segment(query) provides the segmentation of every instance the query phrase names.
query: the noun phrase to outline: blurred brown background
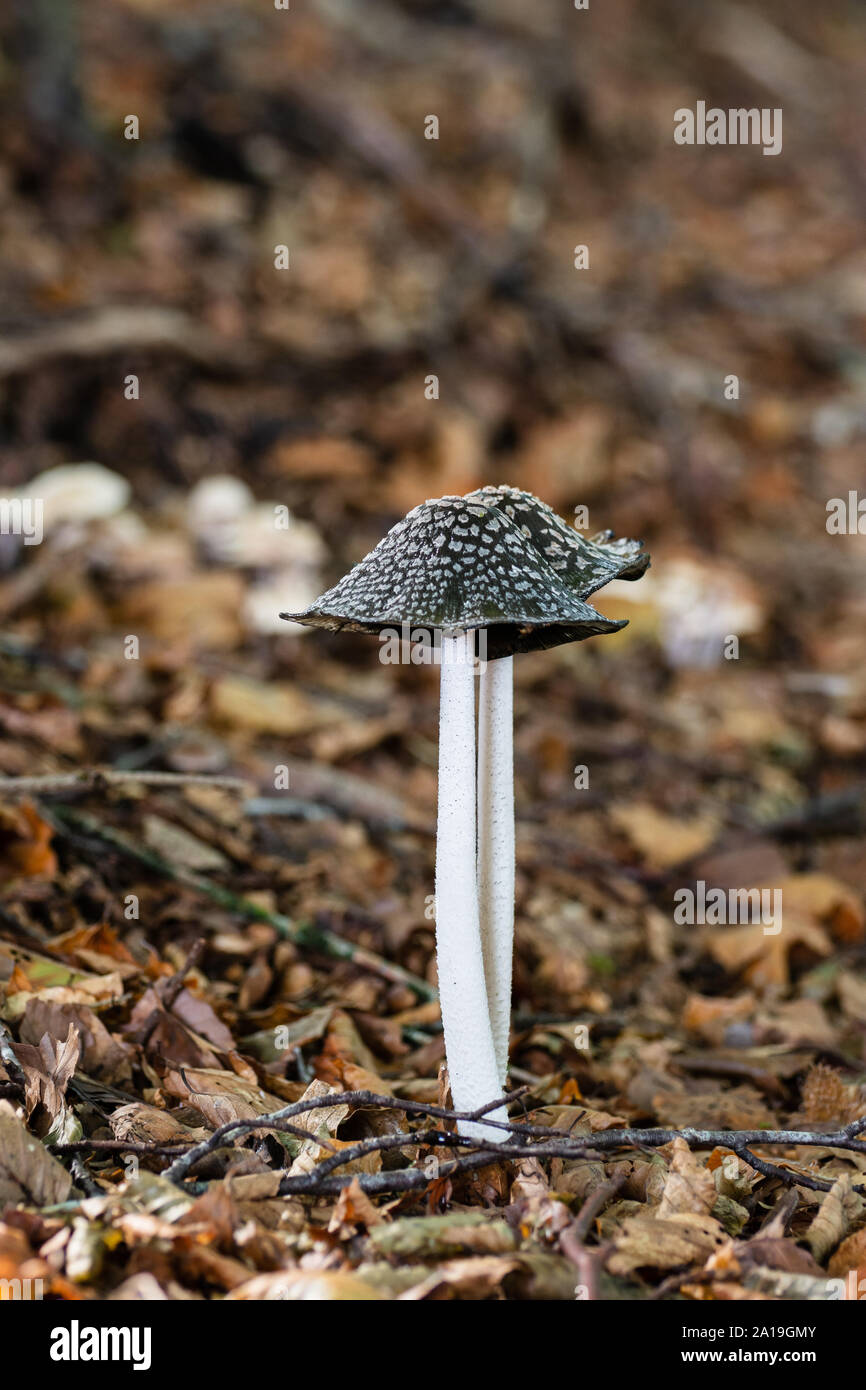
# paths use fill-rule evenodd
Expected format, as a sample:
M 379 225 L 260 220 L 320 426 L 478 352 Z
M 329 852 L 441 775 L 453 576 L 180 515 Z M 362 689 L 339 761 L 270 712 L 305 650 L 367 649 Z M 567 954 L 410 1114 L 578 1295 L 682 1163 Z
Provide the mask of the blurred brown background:
M 844 910 L 857 969 L 866 875 L 862 846 L 866 727 L 866 539 L 826 532 L 826 501 L 866 486 L 866 248 L 864 244 L 866 15 L 855 3 L 696 4 L 608 0 L 580 13 L 562 1 L 295 0 L 288 13 L 260 3 L 14 0 L 0 18 L 0 132 L 3 494 L 46 498 L 44 544 L 2 537 L 0 772 L 22 777 L 93 765 L 246 774 L 268 795 L 275 764 L 293 761 L 292 815 L 236 820 L 232 882 L 291 912 L 302 909 L 430 974 L 433 929 L 422 913 L 431 888 L 437 685 L 428 671 L 379 666 L 373 642 L 290 631 L 275 616 L 331 584 L 418 500 L 494 482 L 528 487 L 568 516 L 585 505 L 590 526 L 645 538 L 654 566 L 642 583 L 599 593 L 601 611 L 633 620 L 622 635 L 518 661 L 519 1007 L 574 1009 L 628 960 L 663 972 L 622 987 L 677 1019 L 687 994 L 671 968 L 670 888 L 697 872 L 749 886 L 809 871 L 836 885 L 800 908 L 814 931 L 738 960 L 700 949 L 683 968 L 705 992 L 748 984 L 782 996 L 832 951 L 825 929 Z M 673 112 L 696 105 L 783 108 L 784 149 L 676 147 Z M 63 909 L 44 885 L 30 888 L 32 919 L 60 923 L 79 888 L 66 881 Z M 143 885 L 158 919 L 191 927 L 193 909 Z M 10 809 L 5 833 L 19 871 L 30 828 Z M 274 884 L 273 863 L 303 864 L 324 851 L 305 881 Z M 290 530 L 273 529 L 274 503 L 291 508 Z M 111 914 L 111 893 L 89 880 L 86 890 Z M 589 790 L 572 785 L 577 764 L 590 767 Z M 589 269 L 573 268 L 577 244 L 589 246 Z M 439 117 L 439 140 L 424 140 L 427 116 Z M 290 269 L 275 269 L 276 246 L 289 247 Z M 739 400 L 724 398 L 728 375 L 739 377 Z M 727 636 L 739 637 L 738 660 L 723 657 Z M 125 658 L 127 636 L 139 638 L 139 660 Z

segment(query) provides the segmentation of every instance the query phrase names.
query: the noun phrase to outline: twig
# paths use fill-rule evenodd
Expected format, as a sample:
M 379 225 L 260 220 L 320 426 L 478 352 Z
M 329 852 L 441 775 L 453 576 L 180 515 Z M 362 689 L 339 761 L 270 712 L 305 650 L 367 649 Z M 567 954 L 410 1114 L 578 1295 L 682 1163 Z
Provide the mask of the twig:
M 128 1153 L 154 1157 L 172 1157 L 186 1151 L 189 1145 L 179 1144 L 161 1144 L 147 1142 L 100 1139 L 86 1139 L 63 1143 L 54 1143 L 47 1145 L 51 1152 L 58 1154 L 75 1154 L 83 1152 Z
M 188 1144 L 169 1144 L 143 1143 L 132 1141 L 87 1139 L 80 1141 L 48 1145 L 56 1153 L 77 1153 L 81 1151 L 139 1153 L 144 1155 L 173 1157 L 191 1152 Z M 312 1140 L 324 1148 L 337 1152 L 336 1146 L 327 1139 L 287 1120 L 281 1119 L 267 1124 L 262 1127 L 277 1132 L 285 1132 L 305 1141 Z M 245 1128 L 252 1130 L 258 1128 L 252 1119 Z
M 479 1118 L 490 1110 L 525 1095 L 526 1088 L 522 1087 L 502 1098 L 494 1100 L 477 1111 L 463 1114 L 445 1108 L 364 1091 L 336 1093 L 299 1100 L 269 1115 L 228 1121 L 204 1141 L 177 1160 L 163 1175 L 177 1183 L 204 1157 L 222 1144 L 229 1133 L 241 1133 L 251 1129 L 266 1128 L 278 1122 L 315 1109 L 328 1108 L 335 1105 L 351 1105 L 357 1108 L 388 1108 L 402 1111 L 407 1114 L 419 1114 L 453 1121 Z M 489 1124 L 498 1128 L 523 1130 L 527 1126 L 507 1124 L 490 1120 Z M 412 1144 L 412 1135 L 400 1136 L 404 1144 Z
M 0 796 L 44 795 L 73 790 L 85 791 L 97 789 L 101 787 L 131 783 L 159 787 L 210 786 L 247 793 L 250 785 L 249 780 L 237 777 L 180 773 L 182 772 L 121 770 L 110 768 L 84 768 L 72 773 L 61 773 L 36 776 L 0 777 Z
M 334 1178 L 334 1170 L 376 1151 L 434 1145 L 476 1150 L 475 1156 L 490 1162 L 529 1156 L 539 1159 L 552 1157 L 571 1158 L 622 1147 L 660 1147 L 680 1137 L 692 1147 L 726 1147 L 762 1174 L 823 1191 L 832 1185 L 771 1163 L 753 1154 L 750 1144 L 803 1145 L 866 1152 L 866 1145 L 857 1138 L 866 1128 L 865 1117 L 832 1134 L 818 1134 L 805 1131 L 730 1131 L 650 1129 L 615 1130 L 579 1137 L 565 1131 L 513 1122 L 488 1121 L 489 1125 L 512 1132 L 515 1137 L 496 1144 L 441 1130 L 373 1137 L 343 1149 L 318 1165 L 314 1173 L 283 1178 L 280 1193 L 336 1192 L 351 1179 L 345 1175 Z M 474 1112 L 461 1113 L 365 1091 L 356 1091 L 300 1100 L 271 1114 L 229 1121 L 194 1148 L 188 1150 L 166 1170 L 165 1177 L 179 1183 L 202 1158 L 223 1144 L 228 1135 L 279 1126 L 287 1120 L 309 1110 L 344 1104 L 359 1107 L 388 1108 L 447 1119 L 453 1124 L 462 1119 L 477 1119 L 502 1102 L 498 1099 Z M 360 1175 L 363 1191 L 412 1190 L 412 1184 L 393 1189 L 364 1186 L 364 1175 Z M 508 1102 L 523 1092 L 518 1092 L 504 1098 Z
M 619 1192 L 626 1180 L 626 1173 L 620 1173 L 599 1185 L 584 1202 L 573 1224 L 561 1234 L 560 1243 L 564 1245 L 566 1238 L 572 1243 L 585 1241 L 595 1220 L 609 1200 Z
M 794 1182 L 815 1191 L 830 1191 L 831 1183 L 802 1174 L 793 1169 L 788 1169 L 772 1163 L 756 1155 L 745 1143 L 729 1142 L 727 1146 L 741 1159 L 764 1176 L 777 1178 L 790 1182 Z M 866 1191 L 866 1188 L 856 1187 L 856 1191 Z
M 392 982 L 409 986 L 421 999 L 433 1001 L 439 996 L 426 981 L 377 954 L 310 923 L 296 923 L 282 914 L 273 912 L 190 871 L 174 866 L 155 853 L 131 842 L 119 832 L 88 815 L 66 806 L 44 808 L 45 817 L 62 832 L 74 831 L 95 837 L 127 856 L 133 858 L 158 873 L 205 895 L 229 910 L 249 919 L 267 922 L 283 937 L 307 949 L 320 951 L 326 955 L 351 962 L 360 968 L 369 970 Z
M 613 1243 L 607 1242 L 593 1248 L 588 1248 L 585 1243 L 593 1222 L 610 1199 L 617 1194 L 626 1181 L 626 1175 L 621 1173 L 602 1184 L 585 1200 L 573 1224 L 561 1232 L 559 1238 L 560 1249 L 574 1265 L 578 1275 L 579 1284 L 585 1289 L 587 1301 L 596 1301 L 599 1295 L 599 1275 Z
M 173 352 L 211 370 L 242 371 L 255 364 L 258 353 L 248 347 L 239 348 L 204 330 L 193 318 L 176 310 L 162 306 L 108 305 L 46 326 L 40 325 L 13 338 L 7 336 L 0 347 L 0 377 L 27 373 L 60 356 L 86 360 L 102 356 L 113 357 L 122 352 Z
M 349 1183 L 357 1182 L 366 1195 L 379 1195 L 422 1190 L 430 1186 L 431 1179 L 422 1169 L 408 1168 L 400 1170 L 369 1174 L 365 1173 L 319 1178 L 315 1172 L 284 1178 L 280 1184 L 279 1195 L 302 1195 L 319 1196 L 338 1195 Z M 491 1151 L 481 1153 L 472 1153 L 454 1159 L 438 1168 L 437 1179 L 448 1179 L 489 1165 L 494 1160 Z

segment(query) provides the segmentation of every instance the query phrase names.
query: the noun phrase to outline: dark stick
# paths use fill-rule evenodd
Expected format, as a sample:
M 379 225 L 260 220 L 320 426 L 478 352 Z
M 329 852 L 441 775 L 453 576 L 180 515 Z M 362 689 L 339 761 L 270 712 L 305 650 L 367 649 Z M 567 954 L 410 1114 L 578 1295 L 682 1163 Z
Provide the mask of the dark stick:
M 562 1244 L 564 1237 L 570 1237 L 572 1241 L 585 1242 L 594 1221 L 609 1200 L 619 1192 L 626 1180 L 626 1175 L 621 1173 L 598 1186 L 584 1202 L 573 1224 L 563 1232 L 560 1238 Z
M 331 1176 L 335 1169 L 370 1152 L 417 1145 L 430 1145 L 469 1148 L 477 1152 L 463 1156 L 489 1162 L 524 1157 L 578 1157 L 590 1150 L 598 1152 L 629 1146 L 660 1147 L 680 1137 L 693 1148 L 725 1146 L 761 1174 L 823 1191 L 832 1185 L 771 1163 L 753 1154 L 750 1144 L 806 1145 L 865 1152 L 866 1146 L 856 1138 L 866 1129 L 865 1117 L 832 1134 L 818 1134 L 806 1131 L 730 1131 L 650 1129 L 614 1130 L 583 1137 L 544 1127 L 489 1121 L 497 1127 L 541 1136 L 537 1143 L 502 1142 L 495 1145 L 447 1131 L 432 1131 L 364 1140 L 323 1161 L 314 1173 L 282 1179 L 281 1193 L 319 1191 L 323 1193 L 338 1191 L 352 1178 Z M 227 1122 L 206 1140 L 178 1157 L 164 1175 L 179 1183 L 196 1163 L 223 1143 L 228 1134 L 271 1127 L 278 1128 L 284 1121 L 306 1111 L 338 1104 L 393 1109 L 455 1121 L 477 1118 L 502 1103 L 498 1098 L 475 1112 L 462 1114 L 417 1102 L 362 1091 L 341 1093 L 296 1102 L 271 1115 Z M 390 1180 L 397 1174 L 359 1175 L 362 1191 L 408 1191 L 428 1181 L 423 1173 L 407 1184 L 402 1174 L 398 1188 L 364 1184 L 367 1178 Z M 457 1158 L 447 1172 L 464 1171 L 464 1158 Z M 305 1138 L 316 1137 L 304 1131 Z
M 61 773 L 36 776 L 0 777 L 0 795 L 5 797 L 38 795 L 47 796 L 72 790 L 91 791 L 112 785 L 120 785 L 136 783 L 147 786 L 175 788 L 190 786 L 209 786 L 241 792 L 249 791 L 250 781 L 238 777 L 162 771 L 140 771 L 95 767 L 81 769 L 72 773 Z
M 451 1120 L 481 1118 L 491 1110 L 524 1095 L 527 1087 L 520 1088 L 490 1102 L 476 1111 L 464 1114 L 441 1107 L 380 1095 L 367 1091 L 337 1093 L 297 1101 L 269 1115 L 247 1119 L 230 1121 L 218 1128 L 208 1139 L 191 1149 L 166 1170 L 165 1176 L 174 1181 L 178 1181 L 185 1176 L 193 1165 L 222 1144 L 227 1134 L 269 1127 L 276 1121 L 292 1118 L 307 1111 L 345 1104 L 363 1108 L 387 1108 L 400 1110 L 408 1114 L 418 1114 Z M 489 1120 L 490 1125 L 508 1130 L 512 1125 Z M 404 1144 L 412 1144 L 412 1135 L 402 1136 Z M 315 1139 L 315 1135 L 306 1133 L 306 1137 Z
M 624 1185 L 626 1176 L 624 1172 L 599 1185 L 583 1204 L 574 1223 L 560 1233 L 559 1240 L 560 1247 L 577 1271 L 579 1283 L 586 1291 L 586 1301 L 596 1301 L 599 1293 L 599 1273 L 611 1248 L 610 1242 L 594 1248 L 588 1248 L 585 1243 L 593 1222 L 607 1203 Z

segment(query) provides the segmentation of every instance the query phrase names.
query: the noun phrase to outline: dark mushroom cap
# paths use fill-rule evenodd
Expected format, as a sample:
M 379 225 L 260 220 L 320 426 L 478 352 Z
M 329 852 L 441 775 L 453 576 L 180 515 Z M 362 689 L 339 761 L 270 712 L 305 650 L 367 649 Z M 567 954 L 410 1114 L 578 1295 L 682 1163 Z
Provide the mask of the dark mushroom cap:
M 616 631 L 626 623 L 606 619 L 578 595 L 504 511 L 475 498 L 447 497 L 424 502 L 396 524 L 370 553 L 333 587 L 301 613 L 280 615 L 290 620 L 327 629 L 375 633 L 407 623 L 415 630 L 486 629 L 486 656 L 491 659 Z
M 486 487 L 469 494 L 466 500 L 476 500 L 500 509 L 518 526 L 563 582 L 585 598 L 615 578 L 634 580 L 640 578 L 649 566 L 650 558 L 643 550 L 641 540 L 613 539 L 613 531 L 604 531 L 589 541 L 570 526 L 547 505 L 531 493 L 504 485 Z

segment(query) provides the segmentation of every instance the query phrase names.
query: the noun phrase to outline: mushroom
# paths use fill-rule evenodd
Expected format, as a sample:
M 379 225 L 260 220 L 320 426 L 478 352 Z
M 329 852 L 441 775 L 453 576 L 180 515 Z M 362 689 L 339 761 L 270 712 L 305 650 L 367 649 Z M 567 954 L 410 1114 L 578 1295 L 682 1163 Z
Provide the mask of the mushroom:
M 477 841 L 480 927 L 490 1018 L 500 1084 L 506 1083 L 509 1053 L 514 921 L 514 892 L 513 661 L 509 655 L 486 664 L 479 682 Z M 613 578 L 638 579 L 650 564 L 640 541 L 614 540 L 610 530 L 589 541 L 566 524 L 552 509 L 532 494 L 504 486 L 481 488 L 466 498 L 499 509 L 518 527 L 570 591 L 583 599 Z M 515 652 L 544 648 L 594 635 L 584 629 L 558 625 L 548 628 L 534 627 L 522 636 Z
M 345 577 L 302 612 L 280 615 L 301 624 L 374 634 L 408 625 L 412 642 L 433 638 L 439 650 L 440 680 L 439 773 L 436 866 L 436 935 L 440 998 L 446 1054 L 455 1109 L 473 1112 L 502 1096 L 504 1069 L 498 1062 L 491 1025 L 480 929 L 476 848 L 476 788 L 474 669 L 476 652 L 489 659 L 509 658 L 514 652 L 617 630 L 625 623 L 607 620 L 579 597 L 502 507 L 476 498 L 444 497 L 415 506 Z M 507 1132 L 476 1120 L 459 1122 L 461 1134 L 491 1143 L 507 1137 Z M 514 801 L 509 781 L 496 769 L 496 787 L 508 781 L 506 801 Z M 491 1120 L 505 1119 L 504 1106 L 490 1111 Z M 508 882 L 513 901 L 513 851 Z M 500 739 L 488 738 L 496 756 Z M 570 634 L 557 640 L 551 629 Z M 497 711 L 502 703 L 494 699 L 489 704 Z

